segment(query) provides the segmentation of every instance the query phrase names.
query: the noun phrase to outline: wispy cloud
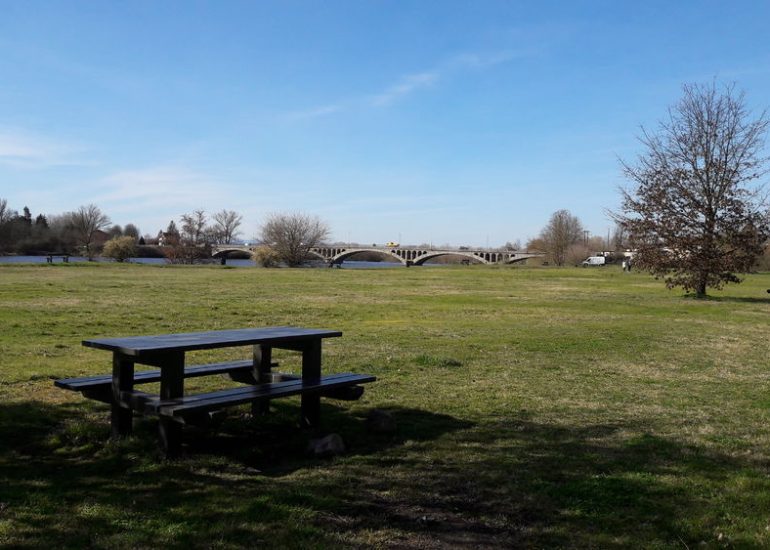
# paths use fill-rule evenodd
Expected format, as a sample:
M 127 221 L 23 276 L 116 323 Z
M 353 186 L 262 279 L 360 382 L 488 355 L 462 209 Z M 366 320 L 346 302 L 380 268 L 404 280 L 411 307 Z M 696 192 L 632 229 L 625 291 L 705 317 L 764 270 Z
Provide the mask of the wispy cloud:
M 385 108 L 418 92 L 434 87 L 440 82 L 461 73 L 478 70 L 485 70 L 511 61 L 518 58 L 528 57 L 535 52 L 527 50 L 504 50 L 495 52 L 481 53 L 463 53 L 447 59 L 430 69 L 419 72 L 406 74 L 398 78 L 392 83 L 377 92 L 332 103 L 305 110 L 290 113 L 287 118 L 294 121 L 324 117 L 356 108 L 368 107 Z
M 375 95 L 371 99 L 371 104 L 375 106 L 386 106 L 401 98 L 421 89 L 429 87 L 435 83 L 440 79 L 441 75 L 439 71 L 434 70 L 403 76 L 398 82 L 390 86 L 380 93 Z
M 330 115 L 342 110 L 342 106 L 338 104 L 326 105 L 303 111 L 299 111 L 293 112 L 288 115 L 288 118 L 292 120 L 299 120 L 316 118 Z
M 100 190 L 96 200 L 101 203 L 130 203 L 149 204 L 160 203 L 179 205 L 178 208 L 201 207 L 218 196 L 218 183 L 207 175 L 182 167 L 170 165 L 116 172 L 101 179 L 97 184 Z
M 97 204 L 116 221 L 130 222 L 152 232 L 166 225 L 170 219 L 177 219 L 183 214 L 198 209 L 203 209 L 210 213 L 219 209 L 221 204 L 233 209 L 237 203 L 230 185 L 205 173 L 177 164 L 168 164 L 114 172 L 90 183 L 87 190 L 89 201 Z
M 520 58 L 529 57 L 535 53 L 534 50 L 504 50 L 500 51 L 487 53 L 465 53 L 457 55 L 448 61 L 445 66 L 448 68 L 486 69 Z
M 83 146 L 75 143 L 69 143 L 35 135 L 25 131 L 16 129 L 0 129 L 0 164 L 19 169 L 36 169 L 54 166 L 75 165 L 89 164 L 81 158 L 81 154 L 87 149 Z

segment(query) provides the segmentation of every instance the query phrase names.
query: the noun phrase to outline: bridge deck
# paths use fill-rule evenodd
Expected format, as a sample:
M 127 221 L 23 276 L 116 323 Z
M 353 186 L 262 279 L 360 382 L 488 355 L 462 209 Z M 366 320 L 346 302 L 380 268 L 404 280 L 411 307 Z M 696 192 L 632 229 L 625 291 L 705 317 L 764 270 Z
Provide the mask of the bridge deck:
M 425 248 L 414 246 L 385 247 L 375 246 L 370 247 L 350 246 L 330 246 L 316 246 L 310 249 L 310 254 L 315 256 L 319 259 L 334 264 L 342 263 L 346 259 L 356 254 L 367 252 L 371 252 L 383 254 L 393 257 L 403 264 L 408 265 L 420 265 L 431 259 L 448 255 L 461 256 L 480 263 L 492 264 L 499 263 L 513 263 L 523 261 L 529 258 L 545 256 L 543 252 L 475 249 L 447 249 Z M 256 247 L 252 245 L 216 245 L 212 250 L 214 256 L 222 255 L 232 251 L 253 251 Z

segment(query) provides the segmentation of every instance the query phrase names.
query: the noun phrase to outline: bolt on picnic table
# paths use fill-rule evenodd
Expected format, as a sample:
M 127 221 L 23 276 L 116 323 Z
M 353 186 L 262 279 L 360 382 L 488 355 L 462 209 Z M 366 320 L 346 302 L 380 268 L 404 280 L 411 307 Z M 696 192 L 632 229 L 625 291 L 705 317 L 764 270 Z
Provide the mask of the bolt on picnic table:
M 227 406 L 251 403 L 254 414 L 266 414 L 270 399 L 295 395 L 301 395 L 301 426 L 316 427 L 320 421 L 320 396 L 351 400 L 359 398 L 364 390 L 359 384 L 375 381 L 373 376 L 349 373 L 321 376 L 321 351 L 323 338 L 342 336 L 340 331 L 289 327 L 266 327 L 163 335 L 83 340 L 84 346 L 111 351 L 113 355 L 113 373 L 88 377 L 55 380 L 56 387 L 82 392 L 85 397 L 109 403 L 111 407 L 111 423 L 113 438 L 131 434 L 133 412 L 159 415 L 159 438 L 167 457 L 174 458 L 180 454 L 182 425 L 198 423 L 215 411 Z M 185 367 L 185 351 L 252 345 L 253 359 Z M 184 395 L 184 379 L 216 374 L 228 374 L 232 380 L 247 385 L 207 393 Z M 301 376 L 272 372 L 272 348 L 296 351 L 302 354 Z M 160 395 L 152 394 L 133 389 L 135 385 L 160 381 Z M 150 365 L 159 369 L 134 372 L 134 364 Z

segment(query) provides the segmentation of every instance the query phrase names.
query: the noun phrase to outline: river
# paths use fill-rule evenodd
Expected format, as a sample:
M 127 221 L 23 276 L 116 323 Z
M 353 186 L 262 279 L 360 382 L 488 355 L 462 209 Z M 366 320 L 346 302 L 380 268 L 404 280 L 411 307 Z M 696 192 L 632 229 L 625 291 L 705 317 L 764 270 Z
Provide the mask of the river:
M 340 266 L 344 269 L 361 269 L 402 267 L 402 264 L 393 262 L 346 261 Z M 0 264 L 19 264 L 24 263 L 43 264 L 47 262 L 47 256 L 0 256 Z M 165 265 L 169 262 L 164 258 L 132 258 L 127 262 L 134 263 L 156 265 Z M 256 267 L 256 263 L 252 260 L 244 259 L 226 259 L 226 265 L 236 267 Z M 69 262 L 75 263 L 88 262 L 87 258 L 76 256 L 69 256 Z M 94 261 L 99 262 L 112 263 L 113 260 L 99 257 Z M 54 257 L 54 263 L 62 263 L 61 257 Z M 216 259 L 211 265 L 219 265 Z M 316 266 L 320 267 L 325 265 L 320 263 Z

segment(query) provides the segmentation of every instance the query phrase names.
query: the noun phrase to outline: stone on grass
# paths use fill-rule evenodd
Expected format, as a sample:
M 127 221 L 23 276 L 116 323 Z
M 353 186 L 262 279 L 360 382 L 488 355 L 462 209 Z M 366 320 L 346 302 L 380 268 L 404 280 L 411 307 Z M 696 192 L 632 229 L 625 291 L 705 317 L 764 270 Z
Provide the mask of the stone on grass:
M 316 457 L 329 457 L 339 455 L 345 452 L 345 445 L 340 435 L 333 433 L 322 438 L 309 440 L 307 449 L 307 453 Z

